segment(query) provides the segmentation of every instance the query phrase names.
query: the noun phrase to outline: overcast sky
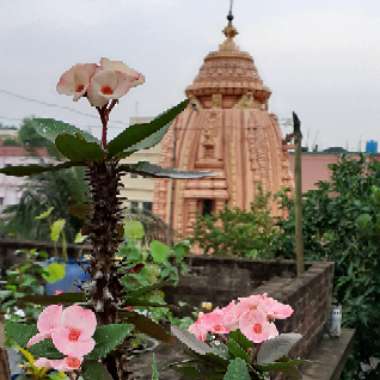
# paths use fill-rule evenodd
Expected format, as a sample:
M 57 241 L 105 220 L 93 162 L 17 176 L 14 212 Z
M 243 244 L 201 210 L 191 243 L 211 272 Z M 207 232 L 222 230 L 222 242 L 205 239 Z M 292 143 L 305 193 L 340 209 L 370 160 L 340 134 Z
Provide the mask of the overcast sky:
M 17 120 L 29 115 L 53 117 L 75 123 L 80 127 L 97 126 L 97 120 L 57 108 L 43 106 L 4 94 L 1 89 L 46 102 L 74 108 L 79 111 L 95 115 L 95 110 L 90 108 L 84 100 L 75 104 L 68 98 L 57 94 L 54 89 L 58 78 L 62 72 L 76 62 L 96 62 L 102 56 L 123 60 L 146 76 L 146 84 L 132 90 L 113 114 L 112 119 L 128 124 L 129 117 L 154 115 L 184 98 L 184 88 L 192 82 L 206 54 L 215 49 L 222 40 L 221 30 L 225 26 L 229 0 L 0 0 L 0 123 L 17 124 Z M 240 33 L 237 39 L 239 46 L 253 55 L 262 78 L 273 92 L 269 108 L 281 117 L 289 117 L 295 109 L 303 121 L 304 131 L 309 144 L 317 143 L 323 147 L 337 145 L 357 149 L 360 141 L 364 142 L 368 139 L 380 140 L 380 0 L 235 0 L 235 24 Z M 120 125 L 115 123 L 114 134 Z

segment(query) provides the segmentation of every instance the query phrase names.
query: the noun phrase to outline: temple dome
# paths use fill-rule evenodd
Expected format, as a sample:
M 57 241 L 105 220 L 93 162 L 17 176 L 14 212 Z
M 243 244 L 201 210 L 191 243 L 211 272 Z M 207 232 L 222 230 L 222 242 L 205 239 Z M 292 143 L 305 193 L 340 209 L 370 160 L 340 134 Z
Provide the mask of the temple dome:
M 212 176 L 196 180 L 177 180 L 159 179 L 155 183 L 153 211 L 164 220 L 181 235 L 186 236 L 191 235 L 198 215 L 219 212 L 227 206 L 248 210 L 255 199 L 262 195 L 262 191 L 274 194 L 283 188 L 292 186 L 292 177 L 290 173 L 287 146 L 283 140 L 276 116 L 268 112 L 268 102 L 271 92 L 264 84 L 259 75 L 251 55 L 239 49 L 234 40 L 237 32 L 229 18 L 229 23 L 224 30 L 226 38 L 217 51 L 212 52 L 207 55 L 194 81 L 186 90 L 186 94 L 190 99 L 190 104 L 174 121 L 163 140 L 161 150 L 162 159 L 160 163 L 164 167 L 174 167 L 184 170 L 203 170 L 213 172 Z M 270 206 L 274 215 L 281 212 L 274 201 Z
M 233 106 L 235 101 L 245 94 L 252 94 L 253 98 L 260 104 L 266 105 L 271 94 L 271 90 L 265 86 L 259 75 L 252 56 L 247 52 L 241 51 L 233 39 L 237 33 L 235 28 L 231 25 L 224 30 L 227 38 L 219 47 L 217 51 L 211 52 L 207 55 L 199 72 L 192 84 L 186 90 L 187 97 L 198 97 L 206 107 L 211 105 L 211 95 L 218 94 L 227 95 L 225 106 L 228 108 Z

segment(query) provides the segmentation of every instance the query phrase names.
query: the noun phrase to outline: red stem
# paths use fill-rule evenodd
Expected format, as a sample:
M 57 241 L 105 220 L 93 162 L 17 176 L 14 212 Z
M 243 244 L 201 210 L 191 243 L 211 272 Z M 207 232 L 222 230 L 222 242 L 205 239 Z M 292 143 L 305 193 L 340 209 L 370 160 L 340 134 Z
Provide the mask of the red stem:
M 107 123 L 103 123 L 102 132 L 102 145 L 105 150 L 107 143 Z
M 112 110 L 118 102 L 118 99 L 113 99 L 108 108 L 107 109 L 107 105 L 103 106 L 102 108 L 98 107 L 97 108 L 98 111 L 102 122 L 102 145 L 104 149 L 106 149 L 107 143 L 107 135 L 108 127 L 109 115 Z
M 102 124 L 102 137 L 101 139 L 102 143 L 102 147 L 105 149 L 107 145 L 107 128 L 109 116 L 109 111 L 105 105 L 104 107 L 100 108 L 101 107 L 97 107 L 98 112 L 100 116 Z

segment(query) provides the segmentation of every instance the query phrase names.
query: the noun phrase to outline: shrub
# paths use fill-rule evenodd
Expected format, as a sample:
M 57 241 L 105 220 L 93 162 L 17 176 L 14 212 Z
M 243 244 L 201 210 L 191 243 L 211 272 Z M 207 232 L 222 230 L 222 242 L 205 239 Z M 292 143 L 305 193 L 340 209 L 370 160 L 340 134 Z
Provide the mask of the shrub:
M 336 266 L 334 290 L 337 301 L 343 305 L 343 321 L 345 326 L 357 329 L 353 358 L 348 365 L 349 370 L 345 375 L 347 379 L 359 378 L 359 372 L 362 378 L 374 379 L 379 377 L 379 369 L 371 371 L 368 365 L 380 351 L 380 328 L 378 322 L 380 314 L 380 190 L 380 164 L 365 156 L 355 159 L 343 156 L 337 164 L 331 165 L 332 176 L 330 182 L 320 182 L 316 190 L 308 191 L 304 196 L 304 223 L 303 230 L 305 242 L 305 254 L 307 259 L 316 260 L 324 259 L 334 261 Z M 292 201 L 283 194 L 282 198 L 284 207 L 289 210 L 289 219 L 279 222 L 283 232 L 279 253 L 286 257 L 293 254 L 294 217 Z M 361 368 L 369 368 L 366 374 L 362 373 Z

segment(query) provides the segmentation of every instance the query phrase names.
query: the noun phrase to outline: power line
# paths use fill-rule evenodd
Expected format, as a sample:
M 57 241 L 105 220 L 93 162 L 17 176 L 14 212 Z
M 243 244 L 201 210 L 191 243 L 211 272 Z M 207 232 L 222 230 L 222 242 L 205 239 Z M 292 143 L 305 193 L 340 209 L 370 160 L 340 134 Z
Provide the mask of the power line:
M 67 106 L 63 106 L 55 103 L 51 103 L 30 97 L 19 94 L 2 88 L 0 88 L 0 93 L 9 96 L 25 101 L 30 102 L 48 107 L 52 108 L 56 108 L 75 113 L 82 116 L 88 117 L 99 120 L 99 117 L 95 115 L 89 113 L 83 112 Z M 126 127 L 129 125 L 119 120 L 112 120 L 112 122 L 110 123 L 116 124 L 120 124 Z

